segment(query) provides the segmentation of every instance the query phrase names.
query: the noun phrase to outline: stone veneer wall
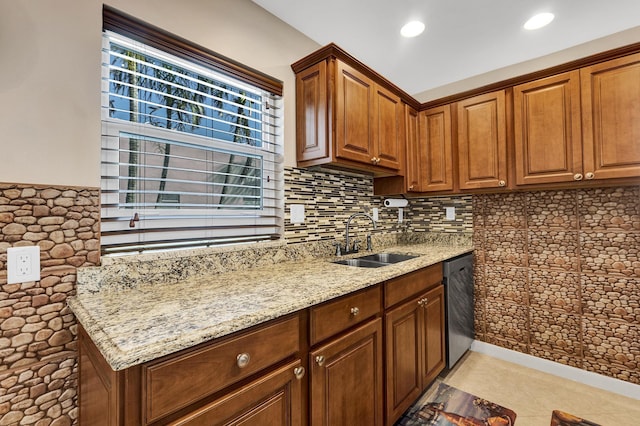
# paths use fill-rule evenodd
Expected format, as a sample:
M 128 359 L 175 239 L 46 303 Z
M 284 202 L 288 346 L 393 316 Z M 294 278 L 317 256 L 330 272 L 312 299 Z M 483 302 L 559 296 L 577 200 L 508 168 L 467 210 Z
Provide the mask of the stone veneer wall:
M 76 268 L 80 266 L 97 265 L 100 257 L 99 240 L 99 189 L 47 187 L 0 183 L 0 425 L 18 425 L 57 426 L 77 424 L 77 376 L 76 321 L 66 304 L 66 299 L 75 292 Z M 8 247 L 32 245 L 41 246 L 41 281 L 7 285 L 6 263 Z
M 474 229 L 473 235 L 477 265 L 476 270 L 476 338 L 482 341 L 633 383 L 640 384 L 640 186 L 615 188 L 533 192 L 473 196 Z
M 303 169 L 287 167 L 285 171 L 285 239 L 290 243 L 295 243 L 322 240 L 344 240 L 346 222 L 351 214 L 359 212 L 371 213 L 373 207 L 379 207 L 379 219 L 376 230 L 372 230 L 371 225 L 366 219 L 358 218 L 352 222 L 354 234 L 362 241 L 368 231 L 375 235 L 409 231 L 458 233 L 472 231 L 472 211 L 471 196 L 447 196 L 424 198 L 409 198 L 409 205 L 404 210 L 404 220 L 402 224 L 398 224 L 398 208 L 386 208 L 383 203 L 385 197 L 377 197 L 373 195 L 373 176 L 328 169 Z M 289 204 L 304 204 L 306 218 L 304 224 L 290 224 Z M 445 221 L 445 206 L 456 207 L 456 221 Z

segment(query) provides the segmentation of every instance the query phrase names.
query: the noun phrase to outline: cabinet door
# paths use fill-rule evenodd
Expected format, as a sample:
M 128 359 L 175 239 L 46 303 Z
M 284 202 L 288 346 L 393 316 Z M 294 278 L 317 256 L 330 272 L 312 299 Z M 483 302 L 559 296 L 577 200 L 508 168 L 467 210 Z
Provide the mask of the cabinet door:
M 344 63 L 337 61 L 336 84 L 336 156 L 342 158 L 370 164 L 374 164 L 373 160 L 374 156 L 372 142 L 373 133 L 371 126 L 374 121 L 370 119 L 373 115 L 374 84 L 368 77 Z
M 579 71 L 574 71 L 531 82 L 514 87 L 514 119 L 516 160 L 515 165 L 517 185 L 559 182 L 569 182 L 582 177 L 582 143 L 581 139 Z
M 421 153 L 420 143 L 418 137 L 418 112 L 413 108 L 405 104 L 405 120 L 406 138 L 405 142 L 406 158 L 406 188 L 407 192 L 420 192 L 421 188 L 420 184 L 421 180 L 421 164 L 423 164 Z
M 451 114 L 449 105 L 445 105 L 420 112 L 419 125 L 419 137 L 421 150 L 422 166 L 421 174 L 422 178 L 421 187 L 423 191 L 444 191 L 453 189 L 452 147 L 451 134 Z
M 383 425 L 382 340 L 382 320 L 378 318 L 315 350 L 310 353 L 310 405 L 312 425 Z
M 404 145 L 402 128 L 403 124 L 403 106 L 399 97 L 391 92 L 376 84 L 374 90 L 374 110 L 373 119 L 376 121 L 372 124 L 373 138 L 373 153 L 376 158 L 375 163 L 377 165 L 397 170 L 400 169 L 402 157 L 401 149 Z
M 296 110 L 297 154 L 297 161 L 308 161 L 326 158 L 331 155 L 330 142 L 327 131 L 328 122 L 327 76 L 327 63 L 323 61 L 302 71 L 296 75 Z
M 640 54 L 635 54 L 581 69 L 584 166 L 585 178 L 590 179 L 633 177 L 640 177 Z
M 422 393 L 421 374 L 422 321 L 422 309 L 418 297 L 390 311 L 385 316 L 386 355 L 386 425 L 392 425 L 402 414 Z
M 302 419 L 303 408 L 302 399 L 302 380 L 304 376 L 304 370 L 299 359 L 225 396 L 170 424 L 174 426 L 219 425 L 236 425 L 295 426 L 303 424 Z
M 505 110 L 505 91 L 500 91 L 481 95 L 458 102 L 458 141 L 459 163 L 459 184 L 461 189 L 494 188 L 506 186 L 507 178 L 506 129 Z
M 425 297 L 421 300 L 421 304 L 424 311 L 422 318 L 424 336 L 422 366 L 422 385 L 425 389 L 437 376 L 444 368 L 446 364 L 445 331 L 444 302 L 444 287 L 441 285 L 425 293 Z

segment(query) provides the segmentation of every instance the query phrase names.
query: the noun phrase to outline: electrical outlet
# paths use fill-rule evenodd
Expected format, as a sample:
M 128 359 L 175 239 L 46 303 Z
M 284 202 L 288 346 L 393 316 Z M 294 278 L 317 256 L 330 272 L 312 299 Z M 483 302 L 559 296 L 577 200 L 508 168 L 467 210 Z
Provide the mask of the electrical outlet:
M 11 247 L 7 249 L 7 284 L 20 283 L 40 280 L 40 246 L 27 246 L 25 247 Z

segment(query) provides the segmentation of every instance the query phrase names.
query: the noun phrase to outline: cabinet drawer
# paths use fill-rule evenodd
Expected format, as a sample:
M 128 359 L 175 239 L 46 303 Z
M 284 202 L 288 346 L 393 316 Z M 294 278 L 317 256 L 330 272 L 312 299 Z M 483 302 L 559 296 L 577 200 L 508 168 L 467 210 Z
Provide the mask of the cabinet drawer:
M 310 313 L 310 340 L 311 346 L 352 326 L 357 324 L 379 313 L 381 309 L 381 300 L 380 287 L 376 286 L 367 290 L 346 296 L 334 301 L 315 307 L 311 308 Z
M 143 381 L 146 391 L 143 397 L 147 422 L 155 421 L 166 415 L 186 406 L 233 383 L 265 368 L 299 351 L 300 322 L 297 315 L 259 328 L 255 330 L 224 341 L 159 362 L 153 362 L 142 367 Z M 241 360 L 247 361 L 246 357 L 240 358 L 243 354 L 248 356 L 248 362 L 240 368 Z
M 233 424 L 295 426 L 302 424 L 302 380 L 305 372 L 299 359 L 246 385 L 234 392 L 221 398 L 170 424 L 172 426 L 226 425 Z
M 385 295 L 384 295 L 385 309 L 408 298 L 413 296 L 441 283 L 443 278 L 442 266 L 441 262 L 389 281 L 385 283 Z

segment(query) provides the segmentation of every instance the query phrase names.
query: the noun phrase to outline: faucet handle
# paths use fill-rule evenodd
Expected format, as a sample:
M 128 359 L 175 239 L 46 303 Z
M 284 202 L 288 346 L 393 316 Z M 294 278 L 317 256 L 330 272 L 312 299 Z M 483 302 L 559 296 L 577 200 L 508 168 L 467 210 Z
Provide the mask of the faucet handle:
M 341 243 L 336 241 L 333 245 L 336 247 L 335 252 L 335 256 L 342 256 Z
M 357 253 L 359 250 L 359 244 L 360 240 L 359 239 L 355 239 L 353 243 L 353 246 L 352 253 Z

